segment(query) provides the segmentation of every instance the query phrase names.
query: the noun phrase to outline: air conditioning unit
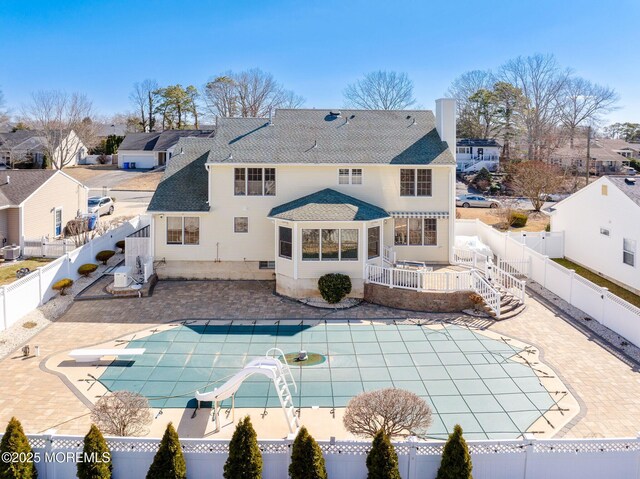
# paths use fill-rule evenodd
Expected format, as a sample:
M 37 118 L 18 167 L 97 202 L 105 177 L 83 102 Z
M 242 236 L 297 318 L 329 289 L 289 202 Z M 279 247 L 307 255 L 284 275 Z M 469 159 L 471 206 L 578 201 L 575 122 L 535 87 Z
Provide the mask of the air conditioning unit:
M 119 267 L 114 270 L 114 287 L 119 288 L 127 288 L 132 281 L 130 268 L 125 266 L 126 267 Z
M 20 255 L 20 246 L 16 245 L 12 245 L 10 246 L 6 246 L 1 248 L 5 261 L 13 261 L 18 259 Z

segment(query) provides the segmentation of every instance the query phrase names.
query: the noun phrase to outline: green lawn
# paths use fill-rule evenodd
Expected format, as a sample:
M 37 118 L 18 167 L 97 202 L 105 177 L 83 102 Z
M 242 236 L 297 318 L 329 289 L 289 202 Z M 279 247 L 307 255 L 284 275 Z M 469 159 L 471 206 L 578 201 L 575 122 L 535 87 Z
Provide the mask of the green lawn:
M 51 259 L 41 258 L 30 258 L 26 260 L 13 263 L 5 263 L 0 266 L 0 286 L 10 284 L 16 280 L 16 271 L 21 268 L 28 268 L 32 271 L 41 266 L 52 261 Z
M 632 304 L 640 308 L 640 296 L 637 295 L 606 279 L 594 272 L 565 259 L 556 258 L 552 260 L 569 269 L 573 269 L 577 274 L 602 287 L 608 288 L 610 292 Z

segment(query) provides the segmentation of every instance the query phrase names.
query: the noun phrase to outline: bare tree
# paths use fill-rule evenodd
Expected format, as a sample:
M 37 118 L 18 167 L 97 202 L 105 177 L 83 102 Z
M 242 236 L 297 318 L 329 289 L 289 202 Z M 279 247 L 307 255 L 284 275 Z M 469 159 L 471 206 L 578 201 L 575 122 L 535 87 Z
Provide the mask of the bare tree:
M 484 129 L 482 123 L 482 117 L 477 100 L 482 98 L 472 99 L 482 91 L 490 91 L 495 82 L 495 76 L 490 71 L 475 70 L 464 73 L 453 81 L 445 95 L 457 100 L 456 104 L 458 116 L 457 123 L 458 136 L 466 138 L 485 138 Z
M 345 428 L 354 435 L 370 437 L 374 437 L 378 431 L 382 430 L 389 438 L 414 435 L 423 437 L 432 422 L 432 413 L 428 404 L 421 398 L 412 392 L 400 389 L 387 388 L 379 390 L 361 393 L 350 400 L 347 406 L 343 420 Z
M 498 75 L 501 80 L 519 89 L 527 100 L 527 104 L 522 113 L 524 126 L 526 130 L 527 158 L 531 160 L 542 160 L 547 158 L 550 150 L 549 145 L 549 136 L 558 124 L 561 117 L 562 95 L 570 74 L 569 70 L 562 70 L 553 55 L 545 55 L 537 54 L 529 57 L 519 57 L 509 61 L 502 66 Z
M 597 122 L 602 114 L 610 112 L 616 109 L 615 105 L 619 99 L 617 94 L 614 89 L 596 84 L 580 77 L 574 77 L 568 79 L 565 83 L 562 97 L 563 101 L 561 105 L 560 114 L 561 122 L 569 132 L 570 147 L 573 148 L 577 128 L 587 123 L 592 124 Z
M 91 411 L 91 420 L 106 434 L 121 436 L 136 436 L 143 435 L 146 431 L 146 426 L 152 422 L 152 414 L 150 410 L 148 400 L 143 396 L 139 394 L 127 391 L 116 391 L 112 393 L 104 396 L 98 400 Z
M 347 86 L 343 93 L 347 105 L 363 109 L 380 110 L 391 110 L 404 109 L 416 103 L 413 93 L 413 83 L 409 78 L 406 73 L 400 73 L 392 71 L 375 71 L 365 75 L 364 78 L 359 80 L 354 83 Z
M 563 176 L 561 170 L 556 166 L 537 160 L 539 161 L 524 161 L 510 166 L 508 171 L 509 175 L 509 183 L 511 187 L 517 194 L 530 200 L 535 211 L 539 211 L 543 205 L 547 195 L 557 193 L 563 185 Z
M 85 148 L 90 148 L 97 143 L 97 124 L 93 121 L 94 115 L 92 103 L 85 95 L 78 93 L 67 94 L 61 91 L 52 90 L 50 91 L 40 91 L 33 94 L 31 103 L 26 107 L 24 112 L 26 120 L 32 129 L 40 131 L 44 141 L 44 151 L 53 168 L 60 169 L 75 161 Z
M 257 68 L 237 73 L 230 71 L 216 77 L 205 85 L 202 95 L 207 109 L 212 115 L 223 117 L 264 117 L 268 115 L 270 108 L 298 108 L 305 102 L 304 98 L 288 90 L 284 89 L 282 85 L 276 81 L 273 75 Z
M 158 92 L 160 88 L 156 80 L 147 79 L 143 81 L 135 83 L 131 92 L 129 98 L 135 111 L 137 111 L 139 116 L 139 120 L 142 131 L 148 132 L 154 130 L 156 122 L 155 116 L 156 110 L 160 101 L 158 97 Z

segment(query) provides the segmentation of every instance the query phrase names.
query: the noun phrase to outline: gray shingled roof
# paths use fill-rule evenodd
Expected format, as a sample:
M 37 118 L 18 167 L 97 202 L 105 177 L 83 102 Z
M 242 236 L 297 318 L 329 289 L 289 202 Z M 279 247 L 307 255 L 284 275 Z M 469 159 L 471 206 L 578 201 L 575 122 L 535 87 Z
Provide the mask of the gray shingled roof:
M 18 206 L 57 172 L 57 170 L 0 170 L 0 206 Z M 7 177 L 11 177 L 9 183 L 7 183 Z
M 266 119 L 246 118 L 219 118 L 209 161 L 213 163 L 285 163 L 382 164 L 455 165 L 455 159 L 437 133 L 435 127 L 435 118 L 433 112 L 423 110 L 389 111 L 367 110 L 341 110 L 341 116 L 330 115 L 330 110 L 285 109 L 276 111 L 271 126 Z
M 177 144 L 180 138 L 185 137 L 201 137 L 206 138 L 212 136 L 214 132 L 213 130 L 166 130 L 161 133 L 152 151 L 166 151 L 173 146 Z
M 43 136 L 43 134 L 41 131 L 33 130 L 19 130 L 12 132 L 0 133 L 0 150 L 4 150 L 8 151 L 27 140 L 33 138 L 39 138 Z
M 626 195 L 640 207 L 640 177 L 629 177 L 631 181 L 627 181 L 627 177 L 615 176 L 606 176 L 610 181 Z M 632 181 L 635 180 L 635 183 Z
M 390 216 L 384 209 L 328 188 L 275 207 L 271 210 L 268 216 L 274 218 L 292 221 L 368 221 L 385 218 Z
M 156 144 L 161 133 L 157 132 L 151 132 L 149 133 L 131 133 L 127 134 L 117 150 L 121 151 L 153 151 Z
M 193 138 L 183 138 L 178 141 L 177 152 L 182 148 L 183 153 L 174 155 L 168 162 L 164 175 L 154 194 L 148 207 L 148 211 L 168 212 L 179 211 L 190 212 L 209 211 L 208 198 L 208 180 L 205 165 L 211 143 L 211 139 Z

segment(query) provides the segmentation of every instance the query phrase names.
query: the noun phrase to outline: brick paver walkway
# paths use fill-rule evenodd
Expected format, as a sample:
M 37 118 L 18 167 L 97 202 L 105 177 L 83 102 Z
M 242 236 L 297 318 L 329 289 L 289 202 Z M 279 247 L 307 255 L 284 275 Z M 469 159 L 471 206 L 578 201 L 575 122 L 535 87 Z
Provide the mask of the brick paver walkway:
M 16 352 L 0 362 L 0 425 L 5 424 L 13 414 L 20 419 L 28 432 L 41 432 L 54 427 L 59 433 L 85 434 L 90 422 L 87 408 L 57 376 L 41 369 L 41 363 L 50 355 L 71 349 L 101 343 L 155 324 L 187 319 L 233 318 L 244 319 L 278 318 L 373 319 L 405 319 L 409 318 L 453 321 L 490 329 L 533 345 L 540 349 L 544 362 L 558 372 L 582 405 L 581 415 L 558 434 L 570 437 L 592 437 L 635 436 L 640 427 L 640 379 L 637 368 L 612 354 L 597 342 L 536 300 L 530 298 L 527 310 L 518 317 L 498 323 L 474 319 L 457 314 L 437 314 L 415 313 L 366 304 L 347 310 L 338 311 L 317 309 L 273 295 L 273 283 L 252 281 L 170 282 L 159 282 L 152 297 L 76 302 L 64 316 L 37 335 L 30 343 L 40 345 L 41 357 L 24 359 Z

